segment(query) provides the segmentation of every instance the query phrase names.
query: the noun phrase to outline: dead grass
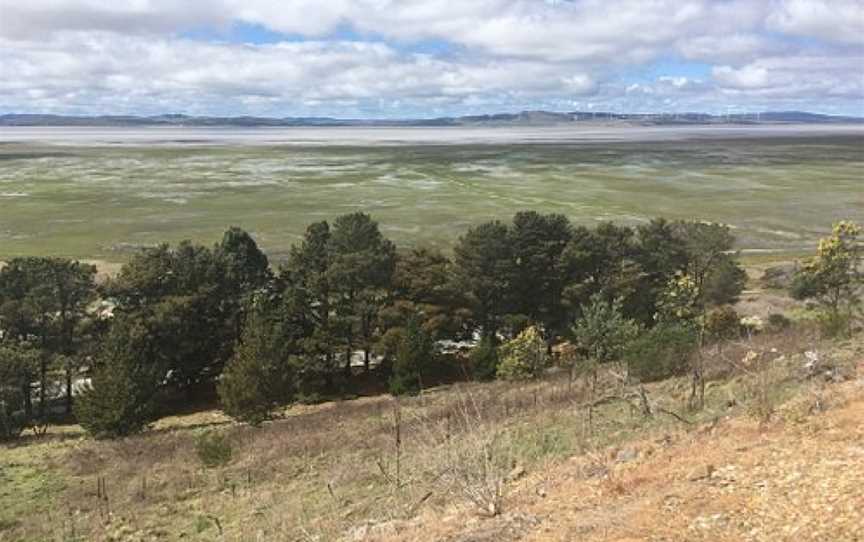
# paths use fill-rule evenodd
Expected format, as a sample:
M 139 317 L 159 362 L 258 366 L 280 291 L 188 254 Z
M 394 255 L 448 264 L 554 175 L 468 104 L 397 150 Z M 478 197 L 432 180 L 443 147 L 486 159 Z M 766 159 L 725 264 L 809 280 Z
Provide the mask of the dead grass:
M 698 413 L 685 410 L 690 383 L 684 377 L 646 386 L 646 396 L 654 416 L 645 416 L 634 389 L 621 385 L 611 373 L 601 375 L 602 389 L 622 399 L 598 403 L 589 424 L 586 386 L 562 371 L 536 383 L 459 384 L 430 390 L 417 397 L 398 400 L 385 396 L 290 408 L 283 418 L 258 429 L 232 424 L 219 413 L 208 412 L 162 420 L 147 434 L 116 441 L 92 441 L 70 427 L 53 429 L 47 438 L 0 451 L 0 473 L 42 472 L 46 476 L 25 486 L 4 484 L 0 497 L 0 520 L 0 540 L 131 540 L 135 539 L 244 540 L 318 540 L 400 538 L 408 531 L 429 528 L 433 517 L 462 517 L 461 532 L 482 531 L 501 522 L 515 534 L 539 529 L 535 515 L 520 515 L 527 500 L 532 502 L 570 478 L 584 491 L 577 500 L 584 528 L 608 520 L 606 512 L 591 520 L 590 499 L 621 500 L 622 512 L 660 481 L 651 471 L 625 473 L 620 466 L 638 462 L 675 443 L 687 443 L 728 424 L 725 420 L 749 412 L 759 385 L 770 391 L 771 413 L 764 423 L 788 422 L 804 426 L 813 414 L 834 405 L 824 385 L 802 379 L 802 351 L 819 347 L 845 364 L 860 353 L 861 342 L 819 345 L 813 336 L 800 330 L 778 335 L 764 335 L 705 352 L 707 373 L 706 408 Z M 205 469 L 195 451 L 196 439 L 204 432 L 218 432 L 231 443 L 231 459 L 226 466 Z M 741 368 L 748 351 L 770 352 L 773 374 L 769 382 L 763 367 Z M 506 540 L 495 526 L 488 540 Z M 562 465 L 575 465 L 563 479 L 558 476 Z

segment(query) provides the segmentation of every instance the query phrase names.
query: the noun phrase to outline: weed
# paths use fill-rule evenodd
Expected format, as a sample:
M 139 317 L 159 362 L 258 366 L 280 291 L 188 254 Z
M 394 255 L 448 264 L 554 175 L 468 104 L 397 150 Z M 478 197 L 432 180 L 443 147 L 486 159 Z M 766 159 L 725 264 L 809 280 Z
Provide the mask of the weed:
M 195 443 L 195 448 L 198 458 L 205 467 L 212 468 L 223 466 L 229 463 L 232 457 L 232 448 L 231 444 L 226 437 L 222 434 L 214 432 L 206 432 L 198 436 Z

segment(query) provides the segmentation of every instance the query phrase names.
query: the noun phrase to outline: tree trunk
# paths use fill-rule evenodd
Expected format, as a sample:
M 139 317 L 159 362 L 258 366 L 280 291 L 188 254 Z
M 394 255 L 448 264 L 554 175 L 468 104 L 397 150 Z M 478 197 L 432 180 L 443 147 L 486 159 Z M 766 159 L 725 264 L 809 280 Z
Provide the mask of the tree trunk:
M 39 383 L 40 381 L 39 398 L 39 415 L 42 420 L 44 420 L 46 415 L 46 395 L 47 373 L 47 361 L 44 355 L 40 361 L 40 376 Z
M 65 410 L 67 415 L 72 413 L 72 369 L 71 365 L 67 365 L 66 372 L 66 401 Z
M 31 384 L 31 379 L 28 373 L 26 381 L 22 385 L 22 393 L 24 401 L 24 405 L 25 415 L 28 420 L 32 419 L 33 415 L 32 395 Z

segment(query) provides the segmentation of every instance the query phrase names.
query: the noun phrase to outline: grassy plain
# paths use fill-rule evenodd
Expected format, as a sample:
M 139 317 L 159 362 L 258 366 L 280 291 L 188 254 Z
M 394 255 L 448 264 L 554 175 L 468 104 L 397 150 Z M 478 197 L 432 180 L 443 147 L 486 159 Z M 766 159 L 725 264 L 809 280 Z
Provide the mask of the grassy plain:
M 33 142 L 0 144 L 0 259 L 20 255 L 57 255 L 119 262 L 135 247 L 186 238 L 214 243 L 228 225 L 239 225 L 253 232 L 261 245 L 277 259 L 299 238 L 308 223 L 357 210 L 369 211 L 381 222 L 384 232 L 399 243 L 450 246 L 469 224 L 493 218 L 508 218 L 519 209 L 564 213 L 576 222 L 590 225 L 605 219 L 636 223 L 654 216 L 722 221 L 733 225 L 741 248 L 792 251 L 811 248 L 837 218 L 864 219 L 863 158 L 861 137 L 841 135 L 634 142 L 601 142 L 486 145 L 473 144 L 333 146 L 159 144 L 146 146 L 113 145 L 50 145 Z

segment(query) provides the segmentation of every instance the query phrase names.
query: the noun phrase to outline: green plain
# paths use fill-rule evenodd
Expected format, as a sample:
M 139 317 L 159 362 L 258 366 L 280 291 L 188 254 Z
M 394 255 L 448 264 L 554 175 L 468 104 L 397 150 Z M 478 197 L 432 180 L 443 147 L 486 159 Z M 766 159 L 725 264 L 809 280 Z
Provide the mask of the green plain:
M 469 225 L 493 218 L 507 219 L 519 209 L 564 213 L 575 222 L 590 225 L 606 219 L 636 224 L 654 216 L 722 221 L 733 226 L 741 248 L 795 252 L 808 249 L 839 219 L 864 220 L 864 141 L 856 136 L 795 137 L 639 142 L 607 142 L 488 145 L 317 146 L 170 145 L 136 146 L 55 146 L 32 143 L 0 144 L 0 259 L 23 255 L 53 255 L 123 262 L 136 247 L 186 239 L 214 243 L 226 227 L 236 224 L 251 231 L 266 251 L 279 260 L 302 233 L 308 223 L 359 210 L 369 212 L 381 223 L 383 231 L 399 244 L 450 246 Z

